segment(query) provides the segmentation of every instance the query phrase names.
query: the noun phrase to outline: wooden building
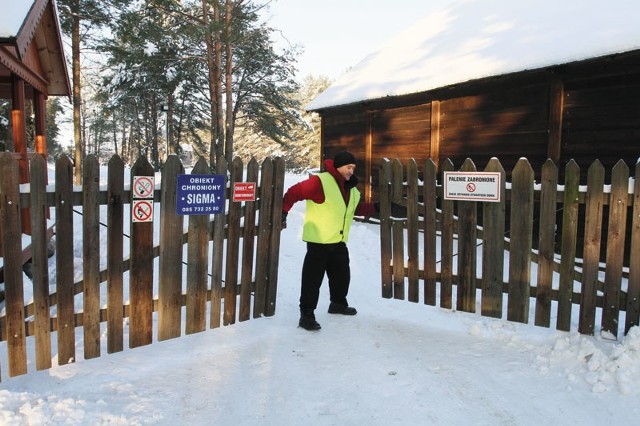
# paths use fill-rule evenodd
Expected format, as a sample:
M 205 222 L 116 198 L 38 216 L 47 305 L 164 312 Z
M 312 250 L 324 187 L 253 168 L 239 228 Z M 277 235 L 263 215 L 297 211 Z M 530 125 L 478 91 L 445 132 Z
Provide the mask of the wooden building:
M 64 54 L 56 6 L 54 0 L 21 0 L 8 3 L 0 15 L 0 99 L 11 99 L 11 122 L 14 152 L 19 162 L 20 178 L 21 183 L 29 182 L 29 176 L 27 144 L 26 117 L 31 112 L 26 109 L 25 100 L 32 100 L 35 131 L 34 151 L 46 156 L 47 150 L 45 127 L 46 100 L 50 96 L 71 96 L 71 91 Z M 23 215 L 23 229 L 28 232 L 29 228 L 29 215 Z
M 598 158 L 608 170 L 621 158 L 632 168 L 640 155 L 640 27 L 633 17 L 640 13 L 640 5 L 626 0 L 609 4 L 588 0 L 517 2 L 506 0 L 468 0 L 428 16 L 358 64 L 310 103 L 306 108 L 321 115 L 321 150 L 323 158 L 331 158 L 336 151 L 348 149 L 361 159 L 357 172 L 367 199 L 375 198 L 378 166 L 382 158 L 416 159 L 420 167 L 428 157 L 438 164 L 449 157 L 457 168 L 469 157 L 481 171 L 491 157 L 498 157 L 508 174 L 519 158 L 527 157 L 537 173 L 548 157 L 562 169 L 571 158 L 579 164 L 584 178 L 589 165 Z

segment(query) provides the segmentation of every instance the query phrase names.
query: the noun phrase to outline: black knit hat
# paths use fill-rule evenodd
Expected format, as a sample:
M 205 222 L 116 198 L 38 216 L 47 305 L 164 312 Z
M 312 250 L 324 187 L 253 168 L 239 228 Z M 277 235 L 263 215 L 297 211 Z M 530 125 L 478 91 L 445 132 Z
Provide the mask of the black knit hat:
M 349 164 L 355 164 L 356 160 L 354 156 L 349 152 L 345 151 L 342 151 L 337 153 L 334 157 L 334 166 L 336 169 L 342 166 Z

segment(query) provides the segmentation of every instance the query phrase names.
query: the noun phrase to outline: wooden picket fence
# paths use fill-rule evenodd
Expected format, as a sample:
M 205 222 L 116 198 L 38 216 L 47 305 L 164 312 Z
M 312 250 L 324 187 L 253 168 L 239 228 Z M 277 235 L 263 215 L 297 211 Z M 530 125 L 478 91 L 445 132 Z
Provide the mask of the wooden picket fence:
M 598 160 L 589 167 L 586 189 L 580 186 L 580 168 L 573 160 L 565 165 L 563 186 L 558 185 L 558 168 L 550 159 L 542 167 L 540 185 L 534 185 L 534 173 L 527 159 L 520 159 L 512 173 L 510 186 L 505 183 L 505 172 L 498 159 L 491 159 L 484 171 L 501 173 L 500 202 L 479 202 L 444 199 L 441 182 L 445 171 L 455 171 L 451 161 L 443 162 L 439 175 L 434 163 L 428 159 L 422 168 L 422 179 L 418 178 L 419 168 L 414 160 L 408 161 L 405 169 L 398 159 L 391 161 L 384 159 L 380 169 L 380 201 L 382 276 L 382 296 L 432 305 L 452 309 L 454 299 L 457 311 L 475 312 L 478 307 L 482 316 L 501 318 L 506 297 L 506 320 L 528 323 L 530 304 L 535 308 L 535 325 L 549 328 L 554 317 L 557 330 L 570 331 L 573 307 L 578 309 L 578 332 L 593 335 L 599 318 L 601 331 L 617 337 L 621 312 L 625 312 L 624 333 L 638 324 L 640 309 L 640 179 L 630 180 L 629 168 L 622 160 L 612 168 L 610 185 L 605 187 L 605 169 Z M 468 158 L 458 171 L 476 172 L 474 162 Z M 394 204 L 406 208 L 406 217 L 392 216 Z M 576 257 L 578 241 L 583 241 L 581 258 Z M 537 279 L 533 282 L 532 265 L 537 265 Z M 635 169 L 635 176 L 640 176 L 640 162 Z M 555 219 L 561 210 L 561 219 Z M 601 253 L 606 253 L 603 263 Z M 511 225 L 505 230 L 505 222 Z
M 245 174 L 243 162 L 237 158 L 230 164 L 221 159 L 214 172 L 224 176 L 226 204 L 224 214 L 187 216 L 188 232 L 184 226 L 185 216 L 177 214 L 177 176 L 186 172 L 176 155 L 169 157 L 161 172 L 161 187 L 153 190 L 153 200 L 159 222 L 159 243 L 154 247 L 154 222 L 129 222 L 129 257 L 124 257 L 126 208 L 131 212 L 133 191 L 125 185 L 124 162 L 116 155 L 108 162 L 108 181 L 106 190 L 101 189 L 98 159 L 90 155 L 84 160 L 82 188 L 73 188 L 73 165 L 67 157 L 58 158 L 55 165 L 55 192 L 47 192 L 47 166 L 41 155 L 30 160 L 30 192 L 19 192 L 18 164 L 11 154 L 3 152 L 0 156 L 0 224 L 4 257 L 5 313 L 0 319 L 0 338 L 7 351 L 9 377 L 27 373 L 29 364 L 40 370 L 52 367 L 52 332 L 57 336 L 57 365 L 67 364 L 77 358 L 76 329 L 82 327 L 85 360 L 101 356 L 101 325 L 105 323 L 107 353 L 123 351 L 127 318 L 129 348 L 152 344 L 155 314 L 158 341 L 180 337 L 183 330 L 187 334 L 205 331 L 208 315 L 210 328 L 275 314 L 284 166 L 282 159 L 266 159 L 261 166 L 253 159 L 247 165 Z M 33 302 L 25 306 L 23 281 L 21 215 L 25 208 L 30 214 L 32 229 L 31 237 Z M 55 212 L 55 284 L 49 281 L 47 246 L 47 208 Z M 231 191 L 235 182 L 254 182 L 258 184 L 255 201 L 233 202 Z M 82 232 L 82 279 L 74 282 L 74 237 Z M 155 174 L 146 158 L 140 157 L 131 169 L 131 178 Z M 106 253 L 101 253 L 100 212 L 106 210 Z M 199 159 L 191 173 L 201 175 L 212 174 L 205 159 Z M 82 229 L 74 229 L 74 206 L 82 206 Z M 35 362 L 27 357 L 27 336 L 34 336 Z M 129 278 L 128 299 L 124 296 L 126 272 Z M 106 268 L 99 262 L 106 257 Z M 50 294 L 50 284 L 56 290 Z M 158 269 L 154 271 L 156 257 Z

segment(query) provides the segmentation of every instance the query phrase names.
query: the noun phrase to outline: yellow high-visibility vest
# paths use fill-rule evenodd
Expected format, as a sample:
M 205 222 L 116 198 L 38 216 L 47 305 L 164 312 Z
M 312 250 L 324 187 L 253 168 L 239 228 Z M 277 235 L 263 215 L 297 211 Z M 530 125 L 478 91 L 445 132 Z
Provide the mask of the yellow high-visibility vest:
M 349 205 L 346 205 L 338 184 L 333 176 L 328 172 L 323 172 L 318 175 L 321 181 L 325 197 L 324 203 L 316 203 L 311 200 L 307 200 L 302 239 L 307 242 L 326 244 L 342 242 L 347 242 L 352 220 L 354 216 L 356 208 L 360 199 L 360 193 L 355 187 L 350 189 Z

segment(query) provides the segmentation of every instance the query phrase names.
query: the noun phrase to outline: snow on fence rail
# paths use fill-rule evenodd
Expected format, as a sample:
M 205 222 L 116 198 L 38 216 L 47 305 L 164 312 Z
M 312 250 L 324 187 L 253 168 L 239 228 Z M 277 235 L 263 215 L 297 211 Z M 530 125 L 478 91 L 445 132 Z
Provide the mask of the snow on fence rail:
M 29 193 L 19 193 L 17 161 L 7 152 L 0 156 L 0 218 L 1 240 L 4 256 L 5 314 L 0 317 L 0 341 L 6 342 L 9 377 L 27 373 L 28 357 L 26 348 L 27 336 L 34 336 L 36 370 L 52 367 L 52 332 L 56 332 L 58 366 L 76 360 L 76 327 L 83 327 L 84 359 L 101 357 L 101 323 L 106 323 L 107 353 L 122 352 L 124 343 L 124 320 L 128 318 L 129 347 L 133 348 L 153 343 L 153 314 L 157 311 L 157 341 L 181 336 L 183 306 L 185 314 L 185 334 L 205 331 L 208 311 L 210 329 L 248 319 L 275 314 L 282 199 L 284 180 L 284 162 L 280 159 L 266 159 L 260 167 L 254 159 L 249 162 L 245 174 L 242 161 L 236 157 L 230 165 L 222 159 L 214 172 L 225 177 L 225 214 L 188 215 L 188 232 L 184 232 L 184 216 L 177 213 L 177 177 L 185 171 L 177 156 L 170 156 L 161 173 L 162 188 L 153 190 L 153 205 L 160 209 L 159 244 L 154 246 L 154 222 L 130 222 L 130 253 L 128 259 L 123 256 L 125 210 L 133 204 L 133 191 L 126 189 L 124 182 L 124 164 L 117 155 L 109 160 L 107 191 L 100 191 L 98 160 L 92 154 L 84 160 L 82 192 L 72 190 L 73 166 L 67 157 L 58 158 L 55 167 L 55 192 L 46 192 L 47 165 L 40 155 L 30 161 L 31 184 Z M 21 213 L 28 208 L 31 224 L 33 303 L 24 304 Z M 55 284 L 49 283 L 46 224 L 49 207 L 55 208 Z M 233 183 L 257 182 L 255 201 L 233 202 L 231 195 Z M 82 278 L 75 283 L 73 234 L 82 233 Z M 140 157 L 131 169 L 131 178 L 155 175 L 146 158 Z M 100 253 L 100 207 L 107 210 L 106 253 Z M 200 158 L 190 174 L 211 174 L 210 169 L 205 160 Z M 74 206 L 82 206 L 82 229 L 73 229 Z M 124 296 L 126 271 L 128 275 L 129 302 Z M 106 268 L 100 271 L 100 259 L 106 256 Z M 82 300 L 80 308 L 75 307 L 76 294 Z M 159 258 L 157 274 L 154 270 L 155 258 Z M 182 258 L 186 243 L 186 262 Z
M 455 170 L 450 160 L 444 162 L 438 175 L 434 162 L 427 160 L 422 168 L 423 179 L 418 179 L 418 167 L 413 158 L 406 163 L 406 171 L 398 159 L 391 161 L 384 159 L 380 169 L 380 200 L 382 297 L 420 301 L 435 307 L 438 291 L 440 307 L 451 309 L 453 299 L 457 310 L 475 313 L 478 306 L 482 316 L 502 318 L 505 298 L 507 320 L 528 323 L 530 305 L 535 307 L 535 326 L 550 327 L 553 316 L 558 330 L 570 331 L 573 305 L 578 307 L 578 332 L 593 336 L 599 317 L 601 333 L 617 338 L 621 312 L 625 311 L 624 333 L 639 323 L 640 305 L 640 179 L 630 179 L 628 166 L 621 160 L 612 169 L 610 185 L 604 186 L 605 170 L 598 160 L 589 167 L 586 187 L 579 185 L 580 169 L 572 159 L 564 168 L 564 185 L 558 186 L 558 168 L 549 160 L 543 165 L 540 185 L 535 184 L 533 171 L 527 159 L 520 159 L 512 173 L 510 188 L 505 182 L 505 172 L 498 159 L 491 159 L 484 171 L 501 173 L 500 202 L 461 201 L 443 197 L 443 173 Z M 459 171 L 472 173 L 476 171 L 474 163 L 468 158 Z M 532 273 L 532 264 L 537 264 L 537 279 Z M 640 162 L 635 168 L 635 176 L 640 176 Z M 396 214 L 399 204 L 403 214 Z

